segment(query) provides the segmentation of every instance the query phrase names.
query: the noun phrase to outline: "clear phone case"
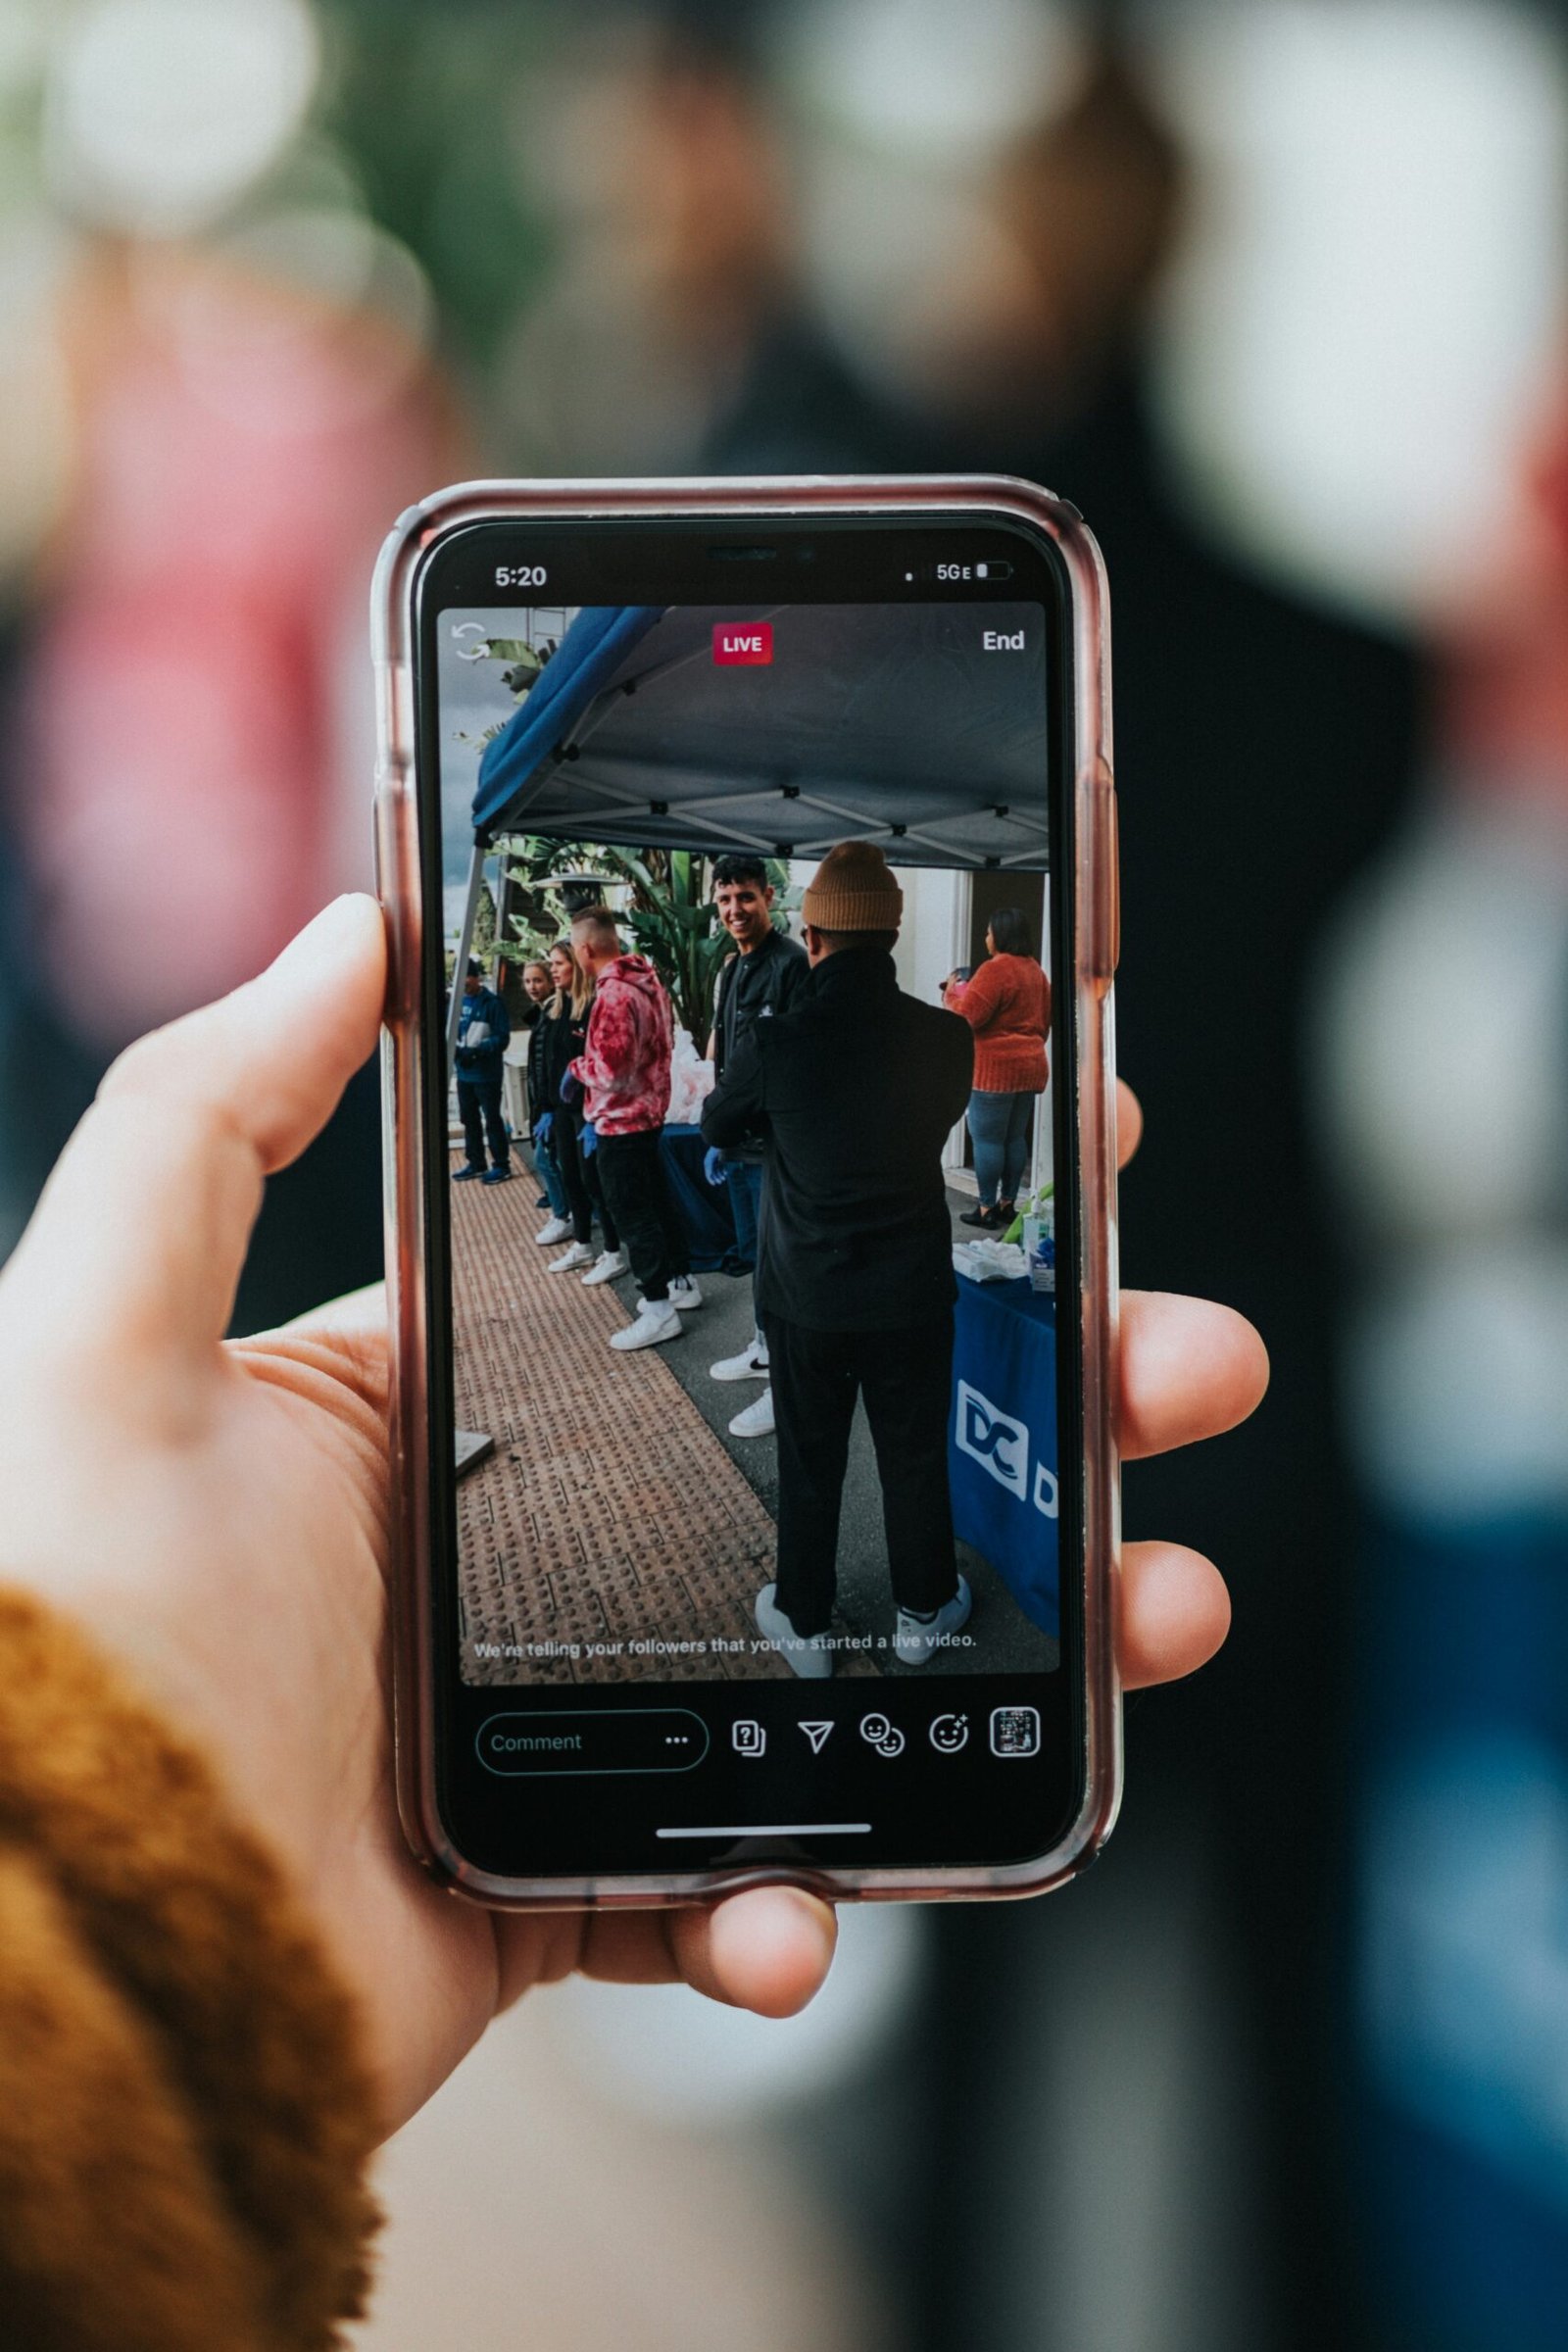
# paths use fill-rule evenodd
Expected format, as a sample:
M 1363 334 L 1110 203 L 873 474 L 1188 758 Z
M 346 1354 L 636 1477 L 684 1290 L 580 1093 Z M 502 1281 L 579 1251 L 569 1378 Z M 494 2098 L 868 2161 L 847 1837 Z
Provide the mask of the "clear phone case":
M 1112 984 L 1119 941 L 1106 582 L 1098 545 L 1072 505 L 1022 479 L 977 475 L 475 482 L 441 490 L 400 515 L 379 555 L 370 596 L 378 749 L 374 798 L 375 866 L 388 927 L 389 976 L 382 1054 L 386 1260 L 392 1359 L 394 1710 L 398 1799 L 405 1832 L 420 1860 L 448 1886 L 489 1906 L 526 1908 L 650 1905 L 705 1898 L 751 1883 L 794 1881 L 840 1899 L 968 1898 L 1038 1893 L 1063 1882 L 1090 1861 L 1114 1825 L 1122 1779 L 1121 1702 L 1114 1642 L 1119 1556 L 1119 1476 L 1112 1400 L 1117 1329 L 1116 1120 Z M 751 514 L 877 515 L 956 510 L 1019 518 L 1055 542 L 1069 582 L 1075 722 L 1075 916 L 1073 991 L 1078 1071 L 1077 1122 L 1085 1450 L 1083 1633 L 1085 1794 L 1068 1834 L 1047 1854 L 1006 1867 L 913 1870 L 774 1867 L 549 1881 L 496 1878 L 454 1851 L 436 1802 L 426 1375 L 427 1317 L 419 969 L 424 917 L 416 793 L 414 586 L 421 561 L 447 534 L 480 520 Z

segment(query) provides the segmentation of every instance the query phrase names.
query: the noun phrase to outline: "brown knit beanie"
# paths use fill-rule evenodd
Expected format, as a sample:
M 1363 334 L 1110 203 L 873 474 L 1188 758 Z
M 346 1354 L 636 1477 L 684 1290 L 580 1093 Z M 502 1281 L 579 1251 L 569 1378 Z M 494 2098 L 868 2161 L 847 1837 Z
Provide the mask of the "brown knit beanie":
M 829 849 L 803 897 L 802 910 L 805 923 L 826 932 L 897 932 L 902 922 L 903 893 L 889 869 L 883 851 L 871 842 L 850 841 Z

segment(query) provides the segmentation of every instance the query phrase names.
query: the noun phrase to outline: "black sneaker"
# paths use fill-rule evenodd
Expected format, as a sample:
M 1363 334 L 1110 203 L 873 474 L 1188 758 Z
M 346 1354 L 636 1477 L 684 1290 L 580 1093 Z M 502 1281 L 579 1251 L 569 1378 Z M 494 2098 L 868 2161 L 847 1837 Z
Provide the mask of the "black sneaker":
M 497 1167 L 490 1169 L 482 1175 L 481 1181 L 487 1186 L 493 1186 L 510 1180 L 512 1172 L 509 1167 Z
M 959 1221 L 967 1226 L 993 1230 L 1001 1221 L 998 1209 L 978 1204 L 976 1208 L 961 1215 Z
M 453 1182 L 472 1181 L 485 1178 L 486 1172 L 483 1168 L 466 1164 L 453 1172 Z

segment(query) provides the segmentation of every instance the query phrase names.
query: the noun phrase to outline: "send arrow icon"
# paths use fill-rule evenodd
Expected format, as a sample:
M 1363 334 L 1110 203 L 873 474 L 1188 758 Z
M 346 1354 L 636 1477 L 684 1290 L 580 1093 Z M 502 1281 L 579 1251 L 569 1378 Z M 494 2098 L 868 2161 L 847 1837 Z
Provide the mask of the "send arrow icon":
M 810 1743 L 813 1754 L 819 1754 L 834 1726 L 832 1721 L 801 1722 L 800 1728 Z

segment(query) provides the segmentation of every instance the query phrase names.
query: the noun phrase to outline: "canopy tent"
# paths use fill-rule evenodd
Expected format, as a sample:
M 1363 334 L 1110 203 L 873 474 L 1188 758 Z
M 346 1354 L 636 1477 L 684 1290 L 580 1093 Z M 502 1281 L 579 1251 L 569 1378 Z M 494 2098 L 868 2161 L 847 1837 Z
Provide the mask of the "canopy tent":
M 533 689 L 483 754 L 472 808 L 474 849 L 459 964 L 468 950 L 486 852 L 509 834 L 525 831 L 579 841 L 809 858 L 850 837 L 880 842 L 897 865 L 1042 870 L 1048 862 L 1044 643 L 1037 607 L 948 603 L 757 607 L 582 608 Z M 771 661 L 741 665 L 713 660 L 713 627 L 754 620 L 771 624 Z M 1019 641 L 987 648 L 986 633 Z

